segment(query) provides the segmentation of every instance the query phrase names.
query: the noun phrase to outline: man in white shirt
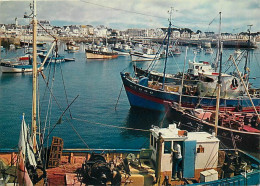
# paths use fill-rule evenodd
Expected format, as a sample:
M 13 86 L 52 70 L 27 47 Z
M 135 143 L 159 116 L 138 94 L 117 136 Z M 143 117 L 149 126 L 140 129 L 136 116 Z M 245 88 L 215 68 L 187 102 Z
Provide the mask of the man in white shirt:
M 179 143 L 175 142 L 174 145 L 174 149 L 172 150 L 173 152 L 173 157 L 174 161 L 172 162 L 174 162 L 173 169 L 173 178 L 176 179 L 177 179 L 177 174 L 178 172 L 180 176 L 180 170 L 182 158 L 181 149 L 181 147 Z

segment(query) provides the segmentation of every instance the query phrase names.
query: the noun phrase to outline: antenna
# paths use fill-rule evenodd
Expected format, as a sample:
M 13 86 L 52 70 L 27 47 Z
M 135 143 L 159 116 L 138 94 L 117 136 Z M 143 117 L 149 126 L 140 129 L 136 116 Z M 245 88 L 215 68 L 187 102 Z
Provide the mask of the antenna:
M 177 11 L 176 12 L 179 10 L 175 10 L 174 7 L 171 7 L 170 11 L 169 9 L 168 12 L 170 14 L 170 18 L 168 19 L 171 23 L 173 11 Z
M 252 24 L 246 26 L 250 27 L 249 28 L 248 31 L 250 32 L 251 31 L 251 27 L 254 25 Z

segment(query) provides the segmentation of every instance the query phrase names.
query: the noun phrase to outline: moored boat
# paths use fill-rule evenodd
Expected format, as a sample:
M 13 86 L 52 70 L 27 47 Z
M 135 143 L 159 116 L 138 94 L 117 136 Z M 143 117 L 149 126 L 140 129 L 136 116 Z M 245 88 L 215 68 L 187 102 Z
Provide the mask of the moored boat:
M 154 49 L 150 48 L 143 48 L 142 51 L 133 51 L 130 53 L 131 59 L 131 61 L 135 62 L 142 61 L 150 61 L 161 58 L 156 54 Z
M 260 152 L 260 120 L 258 119 L 258 115 L 253 113 L 239 112 L 222 111 L 219 115 L 218 120 L 218 135 L 219 139 L 229 146 L 234 146 L 240 149 L 253 152 Z M 173 120 L 176 122 L 179 122 L 179 127 L 186 130 L 191 131 L 202 131 L 213 132 L 215 127 L 214 121 L 216 112 L 211 110 L 197 109 L 193 109 L 181 107 L 177 104 L 172 104 L 168 114 L 168 119 Z
M 114 44 L 116 45 L 110 49 L 113 49 L 111 50 L 118 53 L 118 55 L 130 55 L 131 51 L 131 47 L 127 44 L 116 43 L 118 44 Z
M 75 41 L 71 40 L 70 41 L 66 43 L 68 53 L 69 52 L 75 52 L 79 51 L 79 48 L 81 48 L 77 45 L 76 45 Z
M 64 60 L 64 56 L 58 55 L 57 56 L 53 55 L 51 56 L 50 56 L 47 58 L 45 63 L 58 63 L 66 61 Z M 45 59 L 46 57 L 46 54 L 40 54 L 38 55 L 42 63 Z
M 214 52 L 212 48 L 206 48 L 205 50 L 205 54 L 213 54 Z
M 46 162 L 48 166 L 41 178 L 40 175 L 32 175 L 32 168 L 37 166 L 32 151 L 19 151 L 27 157 L 29 154 L 31 159 L 30 163 L 31 168 L 24 170 L 23 175 L 18 172 L 20 184 L 35 184 L 44 183 L 42 178 L 46 178 L 48 184 L 65 185 L 81 183 L 81 184 L 102 185 L 106 184 L 119 185 L 126 183 L 137 185 L 162 185 L 166 184 L 171 185 L 195 184 L 217 185 L 221 183 L 221 185 L 244 185 L 245 183 L 251 185 L 256 185 L 260 183 L 259 174 L 260 159 L 259 160 L 240 150 L 236 149 L 221 149 L 220 140 L 213 135 L 205 132 L 190 132 L 178 129 L 175 124 L 170 124 L 168 128 L 153 127 L 150 131 L 150 140 L 149 149 L 63 149 L 63 141 L 61 138 L 53 137 L 49 158 Z M 0 159 L 4 158 L 6 163 L 11 166 L 1 169 L 5 176 L 9 174 L 4 170 L 11 168 L 15 171 L 17 168 L 10 162 L 19 156 L 17 151 L 6 150 L 2 149 L 0 155 Z M 28 140 L 21 141 L 19 147 L 26 147 Z M 23 162 L 28 164 L 28 159 Z M 28 139 L 21 136 L 21 139 Z M 27 125 L 21 125 L 25 128 Z M 22 170 L 27 167 L 25 165 Z M 20 148 L 24 150 L 27 148 Z
M 118 53 L 114 52 L 109 52 L 107 47 L 106 46 L 98 47 L 94 45 L 90 45 L 88 49 L 85 49 L 86 57 L 88 59 L 111 59 L 116 58 L 118 57 Z

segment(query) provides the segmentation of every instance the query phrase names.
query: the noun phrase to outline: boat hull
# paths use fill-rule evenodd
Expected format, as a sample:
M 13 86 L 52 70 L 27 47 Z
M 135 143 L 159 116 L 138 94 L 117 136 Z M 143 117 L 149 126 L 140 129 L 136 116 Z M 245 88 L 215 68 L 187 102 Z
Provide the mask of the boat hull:
M 168 103 L 175 102 L 179 103 L 180 94 L 177 92 L 172 92 L 164 91 L 160 89 L 155 89 L 151 88 L 141 85 L 134 81 L 127 78 L 125 73 L 121 73 L 121 77 L 127 94 L 130 105 L 133 106 L 149 109 L 160 111 L 166 111 L 168 108 Z M 203 108 L 207 110 L 216 110 L 216 98 L 212 97 L 202 97 L 186 95 L 182 95 L 182 107 L 194 108 L 198 106 L 198 105 Z M 234 111 L 238 109 L 238 105 L 242 106 L 239 109 L 244 112 L 255 112 L 248 98 L 234 99 L 228 99 L 220 98 L 220 111 Z M 260 111 L 260 98 L 253 98 L 252 100 L 258 111 Z
M 137 53 L 139 54 L 132 53 L 134 54 L 131 54 L 131 60 L 134 61 L 138 62 L 139 61 L 151 61 L 155 59 L 156 57 L 157 59 L 156 55 L 141 54 Z
M 33 68 L 32 69 L 32 65 L 13 65 L 9 67 L 5 66 L 1 66 L 1 69 L 2 73 L 19 73 L 32 72 Z M 41 65 L 38 65 L 38 70 L 40 66 Z
M 113 51 L 118 53 L 118 55 L 130 55 L 131 50 L 126 50 L 114 48 L 112 49 Z
M 100 52 L 88 50 L 86 50 L 86 58 L 89 59 L 110 59 L 117 58 L 118 56 L 118 54 L 116 53 L 112 53 Z

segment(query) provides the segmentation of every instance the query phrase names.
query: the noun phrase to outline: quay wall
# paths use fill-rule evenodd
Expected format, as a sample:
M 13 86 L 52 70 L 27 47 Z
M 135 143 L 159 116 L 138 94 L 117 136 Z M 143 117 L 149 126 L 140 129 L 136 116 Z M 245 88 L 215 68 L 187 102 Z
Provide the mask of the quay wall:
M 179 46 L 196 46 L 200 45 L 203 47 L 206 43 L 210 42 L 212 47 L 216 47 L 218 41 L 215 39 L 204 38 L 196 39 L 184 38 L 181 38 L 177 39 L 172 39 L 171 38 L 170 43 L 175 43 L 173 42 L 177 41 Z M 257 48 L 257 44 L 256 43 L 251 41 L 250 44 L 247 40 L 237 39 L 224 39 L 223 41 L 222 39 L 223 45 L 223 47 L 228 48 Z M 29 41 L 32 40 L 32 36 L 17 36 L 5 37 L 1 36 L 3 47 L 8 46 L 11 44 L 19 45 L 21 40 Z M 73 40 L 76 42 L 92 43 L 93 41 L 93 37 L 61 37 L 57 36 L 56 38 L 60 41 L 65 42 L 69 42 L 67 41 Z M 163 41 L 163 38 L 145 38 L 140 37 L 136 38 L 132 38 L 131 40 L 133 43 L 138 42 L 143 42 L 150 43 L 151 41 L 156 43 L 160 43 L 160 45 Z M 37 36 L 37 40 L 41 42 L 50 42 L 54 41 L 54 38 L 50 36 Z M 109 44 L 113 44 L 117 42 L 123 42 L 126 40 L 119 38 L 112 37 L 107 39 L 107 40 Z M 94 38 L 95 42 L 95 43 L 99 44 L 101 42 L 105 43 L 106 42 L 106 38 Z

